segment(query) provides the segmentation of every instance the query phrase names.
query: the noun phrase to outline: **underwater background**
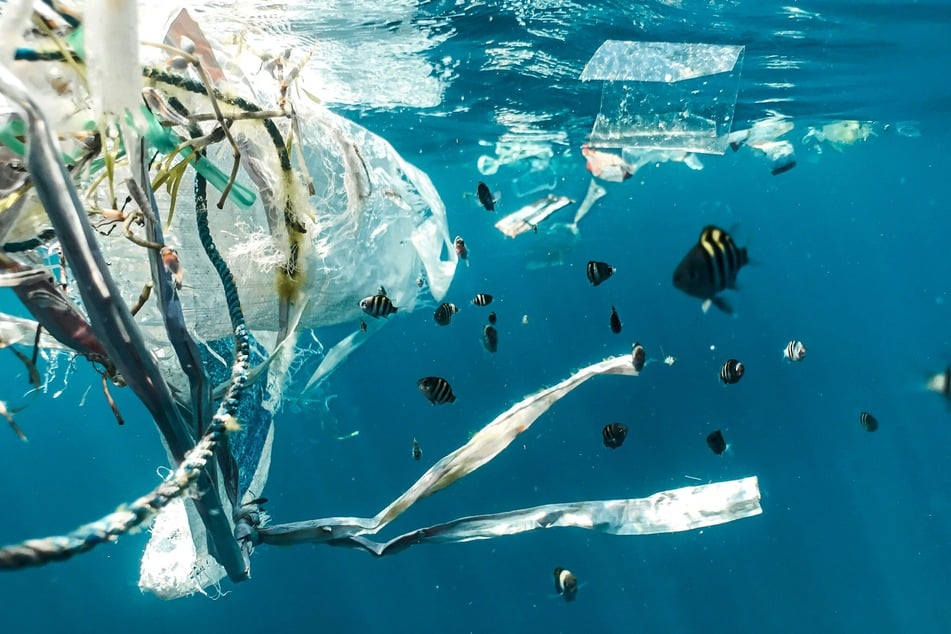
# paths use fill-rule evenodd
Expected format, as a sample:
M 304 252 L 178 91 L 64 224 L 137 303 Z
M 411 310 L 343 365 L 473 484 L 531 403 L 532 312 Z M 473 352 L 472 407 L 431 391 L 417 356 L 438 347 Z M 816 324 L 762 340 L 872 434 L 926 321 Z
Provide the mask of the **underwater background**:
M 429 307 L 398 315 L 334 373 L 319 398 L 279 414 L 265 507 L 275 523 L 338 515 L 370 516 L 409 486 L 431 464 L 520 398 L 606 356 L 628 353 L 637 339 L 653 360 L 639 377 L 598 377 L 565 398 L 489 465 L 414 507 L 385 536 L 450 519 L 562 501 L 641 497 L 666 489 L 757 474 L 763 495 L 763 515 L 697 531 L 630 538 L 563 528 L 457 545 L 422 546 L 386 559 L 323 546 L 261 547 L 253 554 L 251 581 L 221 586 L 228 594 L 216 602 L 199 594 L 169 603 L 139 591 L 136 584 L 146 533 L 132 534 L 70 561 L 0 576 L 3 632 L 228 631 L 255 629 L 423 632 L 789 632 L 947 632 L 951 627 L 951 475 L 951 416 L 946 399 L 925 389 L 927 378 L 951 364 L 950 188 L 947 174 L 951 93 L 946 82 L 951 7 L 944 3 L 684 3 L 642 3 L 384 3 L 353 18 L 351 5 L 314 6 L 292 21 L 291 32 L 366 46 L 421 29 L 429 45 L 394 55 L 438 80 L 428 97 L 391 96 L 369 105 L 359 93 L 329 101 L 329 107 L 388 139 L 402 156 L 429 174 L 448 208 L 450 232 L 466 237 L 469 264 L 461 263 L 446 299 L 461 307 L 448 328 L 434 324 Z M 701 158 L 702 171 L 677 162 L 649 163 L 624 183 L 613 183 L 580 224 L 576 242 L 559 244 L 544 228 L 508 239 L 493 224 L 548 191 L 522 195 L 525 174 L 538 170 L 555 183 L 551 191 L 581 202 L 591 179 L 580 151 L 601 105 L 601 87 L 576 78 L 601 41 L 613 39 L 746 44 L 733 127 L 742 130 L 775 111 L 792 119 L 797 166 L 774 177 L 768 159 L 749 148 Z M 65 532 L 155 487 L 167 458 L 146 410 L 128 392 L 112 390 L 127 423 L 120 428 L 98 393 L 99 375 L 79 363 L 61 394 L 62 380 L 16 417 L 30 443 L 0 432 L 4 497 L 0 544 Z M 752 259 L 728 296 L 737 314 L 709 311 L 671 285 L 672 271 L 708 223 L 727 228 Z M 496 141 L 547 145 L 547 163 L 515 160 L 486 175 L 479 170 L 479 156 L 498 156 Z M 866 122 L 874 132 L 853 142 L 816 143 L 807 130 L 844 119 Z M 416 379 L 434 373 L 448 378 L 459 400 L 435 408 L 418 395 Z M 552 569 L 568 567 L 583 585 L 569 604 L 554 594 Z M 4 395 L 24 389 L 22 366 L 9 354 L 0 381 Z M 587 260 L 609 261 L 618 271 L 597 289 L 584 277 Z M 480 338 L 488 309 L 498 314 L 499 352 L 486 353 Z M 601 428 L 612 421 L 630 427 L 624 447 L 612 451 L 602 444 Z M 747 373 L 737 385 L 723 386 L 717 376 L 726 358 L 742 359 Z M 480 179 L 501 195 L 495 214 L 483 210 L 472 196 Z M 787 363 L 781 352 L 790 339 L 802 339 L 809 351 L 802 363 Z M 703 439 L 720 428 L 732 448 L 714 456 Z M 858 423 L 860 411 L 873 412 L 881 427 L 871 434 Z M 318 331 L 319 339 L 336 341 L 358 324 Z M 555 246 L 566 250 L 563 264 L 538 265 Z M 468 304 L 478 291 L 495 295 L 487 309 Z M 607 327 L 612 304 L 624 324 L 620 335 Z M 545 221 L 569 222 L 577 204 Z M 7 290 L 0 309 L 22 311 Z M 422 461 L 410 456 L 413 437 L 422 445 Z

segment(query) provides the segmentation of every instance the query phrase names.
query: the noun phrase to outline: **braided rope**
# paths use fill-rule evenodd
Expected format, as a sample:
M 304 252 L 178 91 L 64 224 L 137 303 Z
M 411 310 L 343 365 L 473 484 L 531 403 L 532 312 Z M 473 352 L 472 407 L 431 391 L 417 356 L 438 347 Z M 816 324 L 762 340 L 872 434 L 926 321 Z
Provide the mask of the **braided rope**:
M 193 449 L 188 452 L 179 467 L 161 484 L 148 494 L 136 500 L 129 505 L 94 522 L 81 526 L 67 535 L 28 540 L 21 543 L 0 548 L 0 571 L 10 571 L 67 559 L 90 550 L 100 544 L 113 541 L 151 519 L 174 499 L 185 495 L 196 482 L 220 439 L 227 431 L 228 417 L 216 415 L 208 432 Z
M 110 542 L 140 526 L 151 519 L 174 499 L 185 495 L 194 485 L 220 442 L 229 431 L 237 427 L 235 415 L 248 380 L 250 336 L 245 323 L 236 286 L 232 274 L 215 246 L 209 230 L 205 179 L 198 175 L 195 184 L 196 216 L 200 238 L 207 255 L 218 273 L 224 287 L 228 310 L 235 336 L 235 353 L 230 385 L 213 418 L 209 430 L 194 448 L 188 452 L 180 465 L 165 481 L 150 493 L 132 502 L 128 507 L 112 513 L 97 521 L 81 526 L 67 535 L 28 540 L 21 543 L 0 548 L 0 570 L 7 571 L 64 560 L 88 551 L 100 544 Z

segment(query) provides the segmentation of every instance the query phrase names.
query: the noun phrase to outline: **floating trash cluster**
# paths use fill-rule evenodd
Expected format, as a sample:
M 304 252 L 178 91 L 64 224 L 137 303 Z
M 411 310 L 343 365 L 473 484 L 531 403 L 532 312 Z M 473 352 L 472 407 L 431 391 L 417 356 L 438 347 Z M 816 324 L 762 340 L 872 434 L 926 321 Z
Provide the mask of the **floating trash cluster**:
M 544 320 L 504 316 L 513 303 L 485 279 L 474 295 L 447 299 L 460 260 L 477 271 L 486 246 L 451 236 L 445 206 L 428 176 L 401 157 L 385 139 L 327 108 L 300 81 L 313 51 L 258 51 L 237 41 L 211 39 L 191 14 L 181 9 L 151 44 L 140 42 L 135 4 L 90 0 L 85 18 L 43 3 L 3 24 L 16 65 L 0 64 L 0 274 L 33 319 L 0 315 L 0 347 L 11 348 L 39 393 L 38 351 L 68 356 L 70 363 L 88 363 L 102 376 L 102 398 L 120 425 L 125 422 L 109 390 L 128 388 L 142 401 L 162 435 L 176 468 L 156 490 L 68 536 L 29 540 L 0 550 L 0 569 L 15 569 L 69 558 L 153 521 L 139 586 L 169 599 L 212 587 L 222 579 L 247 580 L 254 548 L 308 543 L 361 549 L 378 557 L 397 554 L 416 544 L 460 542 L 560 527 L 577 527 L 622 536 L 700 529 L 761 514 L 756 476 L 682 487 L 639 498 L 558 503 L 450 520 L 376 543 L 372 538 L 421 499 L 444 489 L 494 459 L 566 394 L 598 375 L 639 376 L 656 368 L 639 340 L 625 353 L 585 366 L 554 385 L 529 394 L 476 431 L 464 444 L 434 462 L 406 490 L 372 517 L 333 516 L 286 524 L 265 524 L 263 508 L 274 413 L 283 403 L 316 390 L 352 352 L 393 320 L 432 317 L 440 333 L 456 333 L 469 315 L 491 306 L 480 330 L 486 364 L 505 355 L 498 328 Z M 619 336 L 623 322 L 609 294 L 626 292 L 626 267 L 573 257 L 581 220 L 608 191 L 597 180 L 620 187 L 648 164 L 673 161 L 701 170 L 696 153 L 750 148 L 767 156 L 774 176 L 796 167 L 788 121 L 777 115 L 746 130 L 732 131 L 731 90 L 696 117 L 715 124 L 714 134 L 679 135 L 692 149 L 672 148 L 658 129 L 651 132 L 655 149 L 638 148 L 631 140 L 643 132 L 617 127 L 627 102 L 610 100 L 625 83 L 665 82 L 737 74 L 743 46 L 608 41 L 601 45 L 581 79 L 605 82 L 603 103 L 617 110 L 598 113 L 589 141 L 580 148 L 589 190 L 569 223 L 550 219 L 576 201 L 547 191 L 559 182 L 528 187 L 534 200 L 493 222 L 504 237 L 545 244 L 526 248 L 531 269 L 573 263 L 577 282 L 598 303 L 593 318 Z M 735 313 L 727 298 L 751 257 L 726 230 L 707 224 L 663 283 L 730 316 Z M 615 460 L 637 450 L 637 420 L 608 423 L 588 420 L 590 445 Z M 817 151 L 867 140 L 876 130 L 861 121 L 811 128 L 802 141 Z M 450 385 L 451 369 L 435 368 L 416 384 L 430 405 L 465 406 Z M 298 335 L 309 329 L 340 324 L 359 325 L 338 343 L 314 354 Z M 480 179 L 471 197 L 494 219 L 510 205 Z M 568 603 L 577 598 L 579 581 L 566 567 L 554 568 L 555 592 Z M 809 369 L 804 342 L 792 339 L 782 351 L 792 373 Z M 0 401 L 0 413 L 20 440 L 28 438 L 21 408 Z M 719 368 L 720 383 L 736 386 L 747 372 L 744 363 L 730 357 Z M 720 428 L 705 435 L 708 450 L 728 461 L 733 451 Z M 927 378 L 927 388 L 951 401 L 950 369 Z M 692 59 L 692 66 L 623 65 L 617 60 Z M 297 375 L 311 354 L 321 360 L 302 388 Z M 413 436 L 409 455 L 402 458 L 426 465 L 419 439 Z M 859 424 L 870 433 L 880 428 L 874 415 L 861 410 Z M 499 157 L 476 162 L 485 176 L 506 162 Z M 756 363 L 745 385 L 723 391 L 735 396 L 755 381 Z M 668 376 L 690 370 L 691 355 L 683 350 L 683 363 Z M 671 369 L 679 360 L 661 350 L 660 360 Z M 638 328 L 630 312 L 626 332 Z

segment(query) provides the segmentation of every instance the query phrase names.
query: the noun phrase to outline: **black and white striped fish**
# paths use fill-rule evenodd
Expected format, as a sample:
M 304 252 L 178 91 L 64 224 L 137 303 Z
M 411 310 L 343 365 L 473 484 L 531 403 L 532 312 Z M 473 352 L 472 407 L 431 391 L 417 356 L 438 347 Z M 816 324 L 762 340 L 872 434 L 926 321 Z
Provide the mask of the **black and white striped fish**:
M 445 326 L 450 324 L 452 315 L 458 312 L 458 308 L 453 304 L 445 302 L 438 307 L 434 313 L 434 319 L 437 324 Z
M 868 412 L 862 411 L 859 418 L 860 423 L 865 430 L 869 432 L 873 432 L 877 430 L 879 426 L 877 419 L 873 415 Z
M 416 438 L 413 438 L 412 447 L 412 456 L 416 461 L 420 460 L 422 456 L 422 452 L 421 447 Z
M 419 379 L 417 383 L 419 389 L 431 404 L 442 404 L 455 402 L 456 398 L 448 381 L 442 377 L 430 376 Z
M 472 301 L 474 305 L 481 307 L 489 305 L 494 299 L 492 295 L 484 293 L 477 293 Z
M 384 292 L 379 294 L 367 297 L 360 301 L 360 308 L 367 314 L 375 318 L 385 317 L 398 311 L 398 307 L 394 306 Z
M 705 313 L 711 304 L 728 314 L 733 312 L 730 304 L 716 294 L 726 289 L 735 289 L 737 273 L 749 260 L 746 248 L 738 248 L 729 233 L 715 226 L 711 225 L 704 227 L 697 242 L 683 258 L 673 274 L 673 285 L 686 294 L 703 300 L 703 309 Z
M 725 384 L 735 384 L 744 376 L 745 369 L 742 363 L 735 359 L 728 359 L 721 368 L 720 373 L 720 380 Z
M 783 354 L 786 359 L 791 362 L 795 362 L 803 360 L 806 355 L 806 348 L 802 342 L 797 340 L 790 340 L 784 350 Z
M 586 273 L 588 280 L 596 287 L 612 276 L 615 271 L 614 267 L 604 262 L 598 261 L 589 261 L 586 266 Z

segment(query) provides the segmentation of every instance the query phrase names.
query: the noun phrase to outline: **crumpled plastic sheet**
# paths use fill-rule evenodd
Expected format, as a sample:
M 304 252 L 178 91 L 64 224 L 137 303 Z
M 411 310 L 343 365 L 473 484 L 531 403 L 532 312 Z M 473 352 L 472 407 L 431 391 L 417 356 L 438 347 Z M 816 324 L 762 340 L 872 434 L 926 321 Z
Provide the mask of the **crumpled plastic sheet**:
M 695 43 L 648 42 L 607 40 L 598 49 L 586 65 L 581 75 L 581 80 L 662 82 L 669 83 L 732 71 L 744 49 L 744 46 Z
M 642 500 L 620 500 L 551 505 L 492 515 L 466 518 L 409 533 L 386 544 L 378 544 L 362 537 L 380 531 L 418 501 L 448 486 L 492 460 L 556 402 L 590 378 L 604 374 L 638 375 L 629 355 L 607 359 L 582 369 L 560 383 L 531 395 L 501 414 L 472 437 L 469 442 L 438 461 L 408 489 L 373 518 L 335 517 L 267 527 L 258 530 L 257 538 L 260 543 L 287 545 L 309 542 L 363 548 L 375 554 L 389 554 L 421 541 L 468 541 L 557 526 L 577 526 L 621 534 L 635 534 L 678 531 L 730 521 L 759 513 L 759 491 L 755 478 L 664 492 Z

